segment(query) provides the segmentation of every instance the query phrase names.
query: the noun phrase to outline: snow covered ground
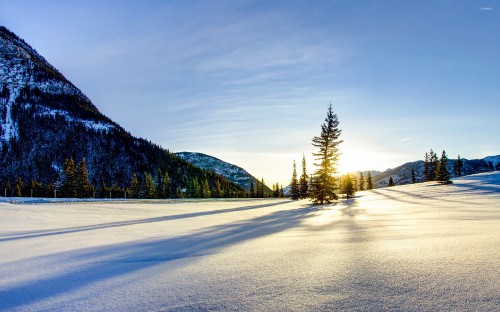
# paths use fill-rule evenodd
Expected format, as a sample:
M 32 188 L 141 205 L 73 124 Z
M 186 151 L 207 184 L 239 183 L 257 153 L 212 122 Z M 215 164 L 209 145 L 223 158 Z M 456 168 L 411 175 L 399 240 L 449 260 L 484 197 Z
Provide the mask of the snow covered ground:
M 38 203 L 28 200 L 14 204 L 5 202 L 0 203 L 0 311 L 202 311 L 211 310 L 250 311 L 436 310 L 500 311 L 500 172 L 458 178 L 453 185 L 417 184 L 358 193 L 356 198 L 342 201 L 334 206 L 310 206 L 307 201 L 280 200 L 131 201 Z

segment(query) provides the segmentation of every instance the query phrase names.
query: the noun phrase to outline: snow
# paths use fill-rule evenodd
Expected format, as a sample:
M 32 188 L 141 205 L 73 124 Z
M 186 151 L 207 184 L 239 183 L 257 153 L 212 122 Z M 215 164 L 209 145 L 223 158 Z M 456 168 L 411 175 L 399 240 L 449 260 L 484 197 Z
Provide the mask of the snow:
M 17 199 L 19 203 L 0 202 L 0 311 L 178 311 L 234 310 L 269 311 L 411 310 L 428 311 L 443 310 L 498 311 L 500 304 L 500 205 L 500 172 L 493 172 L 455 179 L 452 185 L 424 183 L 359 192 L 355 199 L 343 200 L 336 205 L 312 206 L 306 201 L 295 202 L 281 199 L 249 200 L 88 201 Z
M 487 164 L 491 164 L 492 166 L 495 170 L 499 170 L 500 169 L 499 164 L 500 166 L 500 155 L 495 155 L 497 156 L 489 156 L 484 158 L 484 160 Z

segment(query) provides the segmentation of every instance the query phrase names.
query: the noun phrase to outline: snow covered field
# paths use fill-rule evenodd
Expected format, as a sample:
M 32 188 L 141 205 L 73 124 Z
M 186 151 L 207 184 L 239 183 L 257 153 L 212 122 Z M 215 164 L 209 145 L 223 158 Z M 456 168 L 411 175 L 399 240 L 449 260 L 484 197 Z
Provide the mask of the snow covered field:
M 181 201 L 139 201 L 43 203 L 0 203 L 0 310 L 11 311 L 201 311 L 209 310 L 274 311 L 389 310 L 439 310 L 500 311 L 500 172 L 462 177 L 445 186 L 428 183 L 403 186 L 358 193 L 355 199 L 345 200 L 334 206 L 312 206 L 306 201 L 273 200 Z

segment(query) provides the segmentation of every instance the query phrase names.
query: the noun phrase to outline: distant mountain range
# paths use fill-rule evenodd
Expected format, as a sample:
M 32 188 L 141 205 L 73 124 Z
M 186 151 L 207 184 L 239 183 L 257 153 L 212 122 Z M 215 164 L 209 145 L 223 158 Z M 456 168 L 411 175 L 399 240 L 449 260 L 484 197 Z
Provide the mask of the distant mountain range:
M 385 171 L 373 176 L 374 188 L 386 187 L 391 176 L 392 176 L 396 185 L 410 184 L 412 182 L 411 173 L 412 169 L 415 170 L 417 182 L 422 182 L 424 179 L 424 161 L 421 160 L 417 161 L 406 163 L 393 169 L 389 169 Z M 472 174 L 497 170 L 500 170 L 500 155 L 490 156 L 481 159 L 474 159 L 470 160 L 462 158 L 463 166 L 463 175 L 467 175 Z M 447 166 L 448 169 L 453 177 L 453 166 L 456 160 L 454 159 L 450 159 Z
M 180 153 L 175 153 L 175 155 L 197 167 L 210 171 L 212 171 L 219 175 L 223 176 L 240 186 L 247 191 L 250 191 L 250 185 L 252 180 L 255 188 L 258 179 L 249 173 L 244 169 L 235 165 L 226 162 L 214 157 L 202 153 L 192 152 L 178 152 Z M 272 191 L 265 185 L 265 193 L 267 194 Z
M 168 172 L 171 181 L 172 195 L 178 190 L 187 188 L 190 180 L 196 179 L 201 186 L 207 180 L 211 189 L 217 188 L 223 190 L 224 196 L 242 196 L 245 192 L 239 185 L 216 173 L 201 169 L 180 158 L 163 148 L 144 139 L 134 137 L 119 125 L 101 113 L 90 99 L 22 39 L 4 27 L 0 25 L 0 186 L 13 185 L 14 181 L 20 179 L 26 184 L 34 180 L 47 184 L 59 184 L 64 178 L 63 170 L 65 159 L 72 158 L 77 162 L 84 158 L 87 165 L 89 180 L 96 189 L 114 185 L 122 188 L 128 186 L 134 173 L 140 176 L 147 173 L 156 177 L 158 172 Z

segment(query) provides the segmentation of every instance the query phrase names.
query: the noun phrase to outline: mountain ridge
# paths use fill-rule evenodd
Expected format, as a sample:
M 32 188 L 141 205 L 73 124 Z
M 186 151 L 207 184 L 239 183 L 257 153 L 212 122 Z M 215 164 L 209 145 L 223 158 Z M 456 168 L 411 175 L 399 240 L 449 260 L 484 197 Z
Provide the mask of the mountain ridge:
M 174 153 L 179 157 L 200 168 L 214 172 L 227 178 L 231 181 L 239 185 L 248 192 L 250 188 L 251 181 L 256 186 L 260 181 L 244 169 L 236 165 L 231 164 L 213 156 L 198 152 L 184 152 L 186 151 Z M 265 185 L 265 194 L 270 194 L 272 191 Z
M 148 173 L 156 177 L 158 171 L 170 174 L 172 194 L 179 194 L 188 187 L 189 181 L 196 179 L 200 185 L 207 179 L 210 188 L 220 187 L 225 190 L 224 195 L 230 197 L 244 195 L 244 190 L 236 184 L 223 177 L 196 167 L 176 156 L 168 150 L 145 139 L 135 137 L 115 122 L 100 112 L 88 97 L 25 41 L 3 26 L 0 26 L 0 183 L 3 188 L 14 183 L 18 178 L 26 184 L 34 181 L 57 186 L 64 182 L 63 168 L 65 160 L 71 158 L 78 162 L 82 159 L 86 160 L 90 183 L 100 190 L 113 186 L 124 189 L 128 187 L 134 174 L 142 176 Z

